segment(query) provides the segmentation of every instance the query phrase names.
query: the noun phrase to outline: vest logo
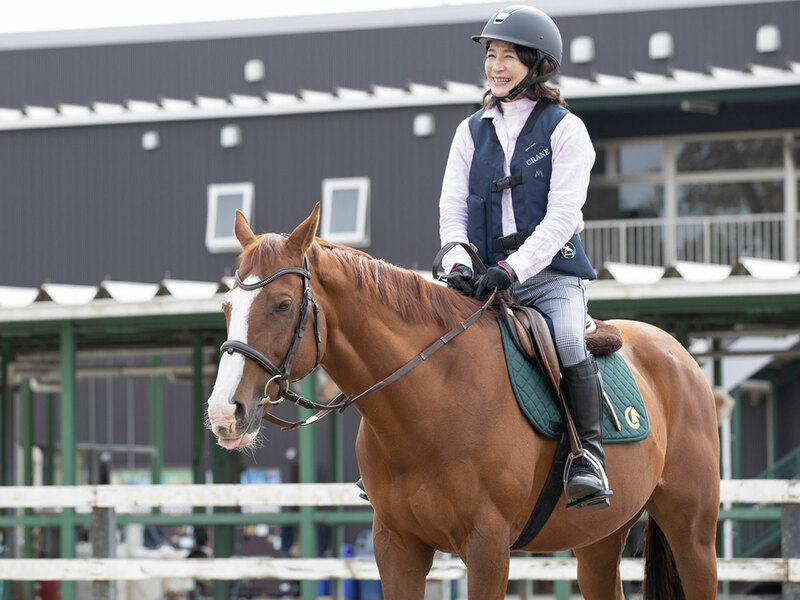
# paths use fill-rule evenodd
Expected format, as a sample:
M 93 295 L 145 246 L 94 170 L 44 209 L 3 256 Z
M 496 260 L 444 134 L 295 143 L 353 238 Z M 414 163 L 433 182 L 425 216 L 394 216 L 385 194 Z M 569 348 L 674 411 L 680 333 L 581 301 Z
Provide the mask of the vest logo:
M 625 418 L 630 427 L 634 429 L 638 429 L 641 425 L 640 420 L 640 415 L 633 406 L 628 406 L 625 410 Z
M 539 161 L 539 160 L 548 156 L 551 154 L 550 148 L 546 148 L 540 151 L 526 160 L 526 165 L 530 166 L 530 165 L 534 164 Z
M 544 177 L 543 171 L 539 170 L 538 169 L 535 173 L 535 177 Z
M 574 259 L 577 253 L 575 246 L 572 242 L 567 242 L 562 248 L 560 252 L 563 258 L 567 260 L 571 260 Z
M 538 142 L 534 142 L 524 150 L 524 152 L 528 152 L 529 151 L 538 144 Z

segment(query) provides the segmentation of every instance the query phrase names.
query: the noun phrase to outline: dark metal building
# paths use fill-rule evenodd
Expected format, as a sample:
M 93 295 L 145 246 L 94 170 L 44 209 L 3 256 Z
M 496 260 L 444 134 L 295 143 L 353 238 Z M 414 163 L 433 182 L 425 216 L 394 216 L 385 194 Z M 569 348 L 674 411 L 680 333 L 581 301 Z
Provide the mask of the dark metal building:
M 482 48 L 468 40 L 503 3 L 211 24 L 0 36 L 0 337 L 7 359 L 44 349 L 36 335 L 54 323 L 20 325 L 18 294 L 48 295 L 43 282 L 96 286 L 103 280 L 157 283 L 173 279 L 216 282 L 233 272 L 237 251 L 228 238 L 233 207 L 245 209 L 256 231 L 290 231 L 320 201 L 324 204 L 322 237 L 335 238 L 399 265 L 426 271 L 438 247 L 438 196 L 444 167 L 455 126 L 479 106 L 482 92 Z M 779 360 L 758 365 L 724 387 L 734 391 L 748 380 L 768 381 L 743 391 L 750 400 L 730 426 L 736 444 L 732 475 L 754 476 L 797 454 L 798 437 L 776 414 L 796 414 L 800 280 L 794 267 L 800 256 L 798 201 L 800 150 L 800 2 L 719 0 L 611 1 L 602 3 L 544 0 L 535 4 L 553 16 L 563 33 L 565 52 L 559 84 L 572 110 L 586 122 L 598 154 L 586 208 L 585 246 L 603 279 L 589 287 L 590 308 L 601 317 L 621 316 L 654 321 L 688 344 L 702 338 L 709 345 L 692 351 L 708 365 L 738 351 L 734 343 L 751 332 L 788 340 Z M 186 422 L 192 407 L 185 384 L 168 386 L 165 421 Z M 292 441 L 277 441 L 243 458 L 246 466 L 281 466 Z M 204 320 L 190 322 L 208 350 L 224 332 L 201 301 Z M 165 445 L 165 465 L 184 466 L 190 444 L 188 430 L 184 444 L 177 435 Z M 11 464 L 14 413 L 5 401 L 3 435 L 4 467 Z M 762 277 L 764 265 L 743 258 L 783 264 L 789 275 Z M 111 343 L 89 328 L 77 344 Z M 122 318 L 114 322 L 108 336 L 130 334 Z M 105 392 L 83 383 L 80 402 Z M 764 450 L 741 455 L 742 438 Z M 192 343 L 173 330 L 167 346 Z M 356 477 L 355 461 L 347 455 L 345 476 Z M 618 265 L 640 266 L 626 281 Z M 358 418 L 351 418 L 343 437 L 352 439 Z M 137 431 L 147 430 L 147 416 L 137 412 Z M 157 336 L 149 332 L 134 344 L 152 344 Z M 697 277 L 697 263 L 718 269 Z M 45 341 L 58 348 L 58 327 Z M 711 380 L 722 382 L 718 362 Z M 91 435 L 84 422 L 78 439 Z

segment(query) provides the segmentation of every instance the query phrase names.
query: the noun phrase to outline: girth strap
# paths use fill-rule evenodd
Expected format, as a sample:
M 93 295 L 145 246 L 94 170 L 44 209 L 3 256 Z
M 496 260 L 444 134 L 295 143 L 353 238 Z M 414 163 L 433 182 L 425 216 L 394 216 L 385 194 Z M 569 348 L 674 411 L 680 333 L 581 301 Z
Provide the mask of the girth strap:
M 511 547 L 511 550 L 517 550 L 529 544 L 541 530 L 554 510 L 563 491 L 562 475 L 570 452 L 570 443 L 568 437 L 565 433 L 561 438 L 556 449 L 552 464 L 542 489 L 529 518 L 521 533 Z

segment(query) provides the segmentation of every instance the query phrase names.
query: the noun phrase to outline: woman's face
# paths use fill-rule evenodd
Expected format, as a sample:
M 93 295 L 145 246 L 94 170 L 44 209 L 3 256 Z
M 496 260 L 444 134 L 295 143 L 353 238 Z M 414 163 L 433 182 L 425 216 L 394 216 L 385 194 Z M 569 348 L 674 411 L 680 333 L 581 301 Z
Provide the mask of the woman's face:
M 485 61 L 485 72 L 492 94 L 501 98 L 507 95 L 527 74 L 529 69 L 520 60 L 512 44 L 504 41 L 492 40 L 487 50 Z

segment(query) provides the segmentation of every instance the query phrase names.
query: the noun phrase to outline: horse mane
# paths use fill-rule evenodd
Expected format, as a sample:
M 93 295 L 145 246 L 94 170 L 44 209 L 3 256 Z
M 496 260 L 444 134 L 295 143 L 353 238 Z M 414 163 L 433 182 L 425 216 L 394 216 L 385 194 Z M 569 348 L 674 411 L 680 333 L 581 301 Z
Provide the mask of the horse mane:
M 317 268 L 323 255 L 331 257 L 344 269 L 355 287 L 367 291 L 374 299 L 395 312 L 405 321 L 411 323 L 432 323 L 449 329 L 472 314 L 479 307 L 476 301 L 428 281 L 413 271 L 396 266 L 358 250 L 338 245 L 316 238 L 310 249 L 309 258 Z M 243 277 L 254 271 L 264 278 L 270 273 L 260 273 L 259 265 L 269 261 L 271 256 L 282 248 L 284 237 L 262 234 L 240 254 L 238 265 Z M 315 268 L 318 277 L 324 281 L 326 274 L 324 269 Z
M 432 323 L 447 328 L 451 328 L 471 315 L 480 306 L 475 300 L 461 295 L 429 281 L 413 271 L 396 266 L 381 259 L 376 259 L 364 252 L 316 238 L 311 250 L 313 260 L 318 261 L 322 252 L 337 261 L 346 271 L 356 287 L 367 291 L 374 299 L 395 312 L 405 321 L 411 323 Z

